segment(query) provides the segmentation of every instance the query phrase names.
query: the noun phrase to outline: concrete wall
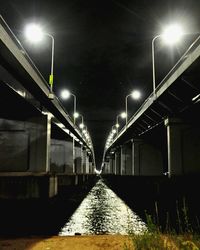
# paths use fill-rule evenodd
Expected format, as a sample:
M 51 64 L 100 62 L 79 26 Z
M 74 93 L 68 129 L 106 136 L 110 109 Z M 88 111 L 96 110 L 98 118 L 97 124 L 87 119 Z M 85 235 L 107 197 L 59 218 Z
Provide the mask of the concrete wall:
M 146 176 L 150 176 L 163 175 L 163 163 L 162 154 L 158 149 L 151 145 L 143 143 L 142 142 L 139 146 L 139 175 Z
M 51 153 L 50 157 L 51 165 L 51 171 L 61 173 L 72 173 L 73 171 L 73 158 L 72 145 L 72 141 L 66 141 L 62 140 L 52 139 L 51 142 Z
M 26 176 L 28 175 L 16 176 L 12 175 L 2 176 L 0 174 L 0 198 L 7 199 L 13 199 L 11 198 L 18 199 L 39 198 L 47 198 L 52 197 L 56 195 L 58 190 L 57 189 L 58 185 L 56 176 L 47 175 L 39 176 L 32 176 L 34 175 Z
M 50 119 L 46 116 L 38 116 L 26 121 L 17 121 L 4 119 L 0 119 L 0 171 L 4 172 L 8 171 L 13 172 L 27 171 L 36 172 L 45 172 L 49 171 L 49 159 L 50 149 L 49 145 L 50 141 Z

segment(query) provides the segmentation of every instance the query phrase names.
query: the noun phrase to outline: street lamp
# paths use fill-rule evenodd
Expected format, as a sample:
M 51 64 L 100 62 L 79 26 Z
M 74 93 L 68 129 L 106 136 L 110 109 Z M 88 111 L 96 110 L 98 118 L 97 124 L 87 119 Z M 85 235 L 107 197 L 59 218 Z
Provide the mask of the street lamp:
M 81 114 L 79 115 L 81 118 L 81 123 L 79 125 L 80 128 L 83 129 L 85 127 L 84 122 L 83 116 Z
M 128 119 L 128 97 L 130 97 L 131 95 L 132 99 L 136 100 L 140 99 L 141 95 L 141 92 L 137 90 L 133 90 L 135 91 L 132 91 L 132 93 L 126 96 L 125 99 L 125 108 L 126 112 L 125 110 L 126 115 L 125 119 L 126 117 L 126 125 L 127 127 Z
M 76 111 L 76 96 L 69 91 L 70 90 L 65 89 L 63 90 L 62 90 L 60 94 L 61 98 L 65 100 L 69 98 L 71 96 L 73 96 L 74 100 L 74 104 L 73 117 L 73 121 L 75 125 L 76 117 L 77 119 L 79 115 Z
M 82 124 L 81 122 L 79 126 L 82 130 L 83 129 L 85 125 L 84 125 L 83 121 Z
M 153 86 L 153 93 L 155 94 L 156 85 L 155 72 L 155 40 L 158 38 L 162 38 L 163 41 L 168 44 L 172 45 L 178 42 L 179 41 L 183 34 L 182 28 L 179 26 L 175 24 L 173 25 L 168 26 L 162 34 L 155 36 L 152 40 L 152 68 Z
M 118 119 L 119 119 L 120 116 L 122 119 L 125 119 L 127 115 L 126 112 L 124 112 L 120 113 L 118 116 L 117 114 L 116 121 L 116 126 L 115 124 L 117 131 L 117 136 L 118 134 L 118 128 L 120 127 Z
M 117 131 L 116 128 L 115 130 L 116 125 L 113 125 L 112 128 L 111 132 L 113 135 L 118 132 Z
M 51 52 L 51 71 L 49 77 L 49 82 L 51 93 L 53 89 L 53 83 L 54 73 L 53 75 L 54 67 L 54 37 L 52 35 L 42 31 L 42 29 L 39 25 L 35 24 L 30 24 L 26 26 L 25 30 L 25 34 L 28 39 L 32 42 L 36 43 L 41 41 L 42 40 L 44 35 L 50 37 L 52 45 Z
M 73 96 L 74 100 L 74 104 L 73 117 L 73 122 L 75 126 L 75 123 L 76 119 L 79 115 L 76 111 L 76 96 L 69 91 L 70 90 L 65 89 L 63 90 L 62 90 L 60 94 L 61 98 L 65 100 L 69 98 L 71 97 L 69 96 Z M 73 152 L 72 151 L 73 157 L 73 173 L 75 173 L 75 141 L 73 136 L 72 144 Z

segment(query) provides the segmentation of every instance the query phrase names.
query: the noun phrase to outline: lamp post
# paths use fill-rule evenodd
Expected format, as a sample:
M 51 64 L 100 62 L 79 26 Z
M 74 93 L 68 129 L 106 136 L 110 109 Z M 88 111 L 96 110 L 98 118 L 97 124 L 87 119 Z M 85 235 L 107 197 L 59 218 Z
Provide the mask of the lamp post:
M 66 100 L 67 99 L 71 96 L 73 96 L 74 100 L 74 104 L 73 117 L 73 122 L 75 126 L 76 117 L 77 118 L 79 114 L 76 111 L 76 96 L 69 91 L 70 90 L 65 89 L 63 90 L 62 90 L 60 95 L 62 99 Z M 73 153 L 72 151 L 73 159 L 73 173 L 75 173 L 75 141 L 73 136 L 72 143 L 72 147 Z
M 25 32 L 25 34 L 28 39 L 32 42 L 40 42 L 42 39 L 44 35 L 50 37 L 51 41 L 51 69 L 49 77 L 50 92 L 51 91 L 52 93 L 53 89 L 54 71 L 54 48 L 55 46 L 54 37 L 50 34 L 42 31 L 42 29 L 39 25 L 35 24 L 30 24 L 26 27 Z
M 85 125 L 84 124 L 84 119 L 82 115 L 80 113 L 79 115 L 81 118 L 81 123 L 79 125 L 80 128 L 83 129 Z
M 182 31 L 181 27 L 175 24 L 173 25 L 168 26 L 162 34 L 155 36 L 152 40 L 152 71 L 153 89 L 153 94 L 155 95 L 156 84 L 156 80 L 155 63 L 155 42 L 158 38 L 162 38 L 166 43 L 172 45 L 178 42 L 182 36 L 183 35 L 183 31 Z
M 74 124 L 75 126 L 76 118 L 78 118 L 78 113 L 76 111 L 76 96 L 74 94 L 70 93 L 73 97 L 74 99 L 74 106 L 73 119 Z
M 125 99 L 125 108 L 126 112 L 125 110 L 126 115 L 125 119 L 126 117 L 126 126 L 127 128 L 128 118 L 128 97 L 130 97 L 130 95 L 133 99 L 138 100 L 141 96 L 141 95 L 140 91 L 136 90 L 132 91 L 132 93 L 126 96 Z
M 51 38 L 52 43 L 52 47 L 51 62 L 51 72 L 49 77 L 49 81 L 51 93 L 53 90 L 53 82 L 54 78 L 53 80 L 54 76 L 54 43 L 55 45 L 54 41 L 54 37 L 51 35 L 46 33 L 47 36 Z
M 62 99 L 66 100 L 67 99 L 71 96 L 73 96 L 74 100 L 73 109 L 73 121 L 74 125 L 77 117 L 78 118 L 79 115 L 76 111 L 76 96 L 68 90 L 67 89 L 63 89 L 65 90 L 62 90 L 60 95 Z
M 155 94 L 156 83 L 155 82 L 155 48 L 154 44 L 156 39 L 160 37 L 160 35 L 158 35 L 152 39 L 152 71 L 153 85 L 153 93 Z
M 111 132 L 113 135 L 118 132 L 117 131 L 116 128 L 115 130 L 116 125 L 113 125 L 112 128 Z
M 118 115 L 117 114 L 116 121 L 116 126 L 115 124 L 117 131 L 117 136 L 118 134 L 118 129 L 120 125 L 119 124 L 119 120 L 118 120 L 120 116 L 122 119 L 125 119 L 127 115 L 126 112 L 123 112 L 121 113 Z

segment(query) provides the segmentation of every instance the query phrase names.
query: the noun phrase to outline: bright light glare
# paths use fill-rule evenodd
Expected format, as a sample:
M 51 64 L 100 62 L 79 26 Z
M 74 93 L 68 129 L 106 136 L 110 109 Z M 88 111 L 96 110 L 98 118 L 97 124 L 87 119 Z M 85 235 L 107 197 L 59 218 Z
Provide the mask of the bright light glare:
M 84 124 L 82 123 L 78 126 L 82 129 L 84 128 Z
M 137 90 L 135 90 L 131 93 L 131 97 L 136 100 L 139 99 L 140 99 L 141 95 L 141 92 Z
M 172 45 L 178 42 L 181 38 L 183 34 L 183 30 L 182 29 L 179 25 L 175 24 L 173 24 L 166 28 L 162 35 L 163 40 L 168 44 Z
M 115 125 L 117 129 L 118 127 L 119 129 L 120 125 L 118 123 Z
M 62 90 L 60 95 L 63 100 L 64 98 L 64 100 L 69 98 L 71 94 L 69 91 L 70 90 Z
M 114 128 L 112 131 L 113 135 L 114 134 L 117 132 Z
M 97 170 L 95 167 L 95 173 L 99 175 L 101 174 L 101 170 Z
M 79 116 L 79 114 L 80 113 L 76 112 L 73 114 L 74 118 L 78 118 Z
M 43 35 L 42 29 L 39 25 L 35 24 L 30 24 L 26 26 L 25 31 L 25 36 L 32 42 L 36 42 L 36 43 L 41 41 L 43 37 L 44 33 Z
M 121 118 L 124 118 L 122 119 L 126 118 L 127 114 L 126 116 L 126 112 L 123 112 L 120 114 Z

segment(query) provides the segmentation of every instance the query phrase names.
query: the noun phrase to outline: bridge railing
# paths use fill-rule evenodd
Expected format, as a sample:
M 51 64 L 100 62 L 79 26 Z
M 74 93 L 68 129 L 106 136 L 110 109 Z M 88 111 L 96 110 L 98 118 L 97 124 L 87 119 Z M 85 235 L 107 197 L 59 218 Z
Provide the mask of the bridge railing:
M 36 66 L 32 60 L 29 56 L 28 54 L 18 39 L 12 31 L 6 22 L 0 14 L 0 25 L 2 25 L 2 26 L 6 31 L 15 44 L 18 48 L 23 54 L 26 59 L 31 65 L 32 67 L 37 73 L 42 80 L 43 82 L 49 89 L 50 91 L 50 87 L 49 85 Z
M 186 61 L 191 54 L 199 47 L 200 41 L 200 34 L 195 40 L 184 53 L 181 57 L 173 67 L 162 80 L 158 85 L 155 90 L 155 93 L 153 92 L 147 97 L 143 103 L 129 120 L 127 124 L 120 130 L 118 134 L 113 141 L 112 145 L 106 150 L 105 149 L 104 156 L 107 150 L 108 152 L 109 150 L 114 143 L 119 139 L 134 122 L 140 117 L 142 113 L 144 113 L 149 106 L 156 100 L 158 96 L 157 95 L 158 91 L 161 90 L 166 83 L 175 73 Z M 187 67 L 187 65 L 183 66 L 185 67 L 182 71 L 184 71 Z M 193 58 L 193 62 L 198 56 L 199 58 L 199 53 L 194 60 Z M 190 60 L 189 66 L 192 62 Z M 176 80 L 178 77 L 179 76 L 176 76 Z M 180 72 L 180 73 L 181 74 L 183 72 Z M 171 84 L 173 83 L 172 81 Z

